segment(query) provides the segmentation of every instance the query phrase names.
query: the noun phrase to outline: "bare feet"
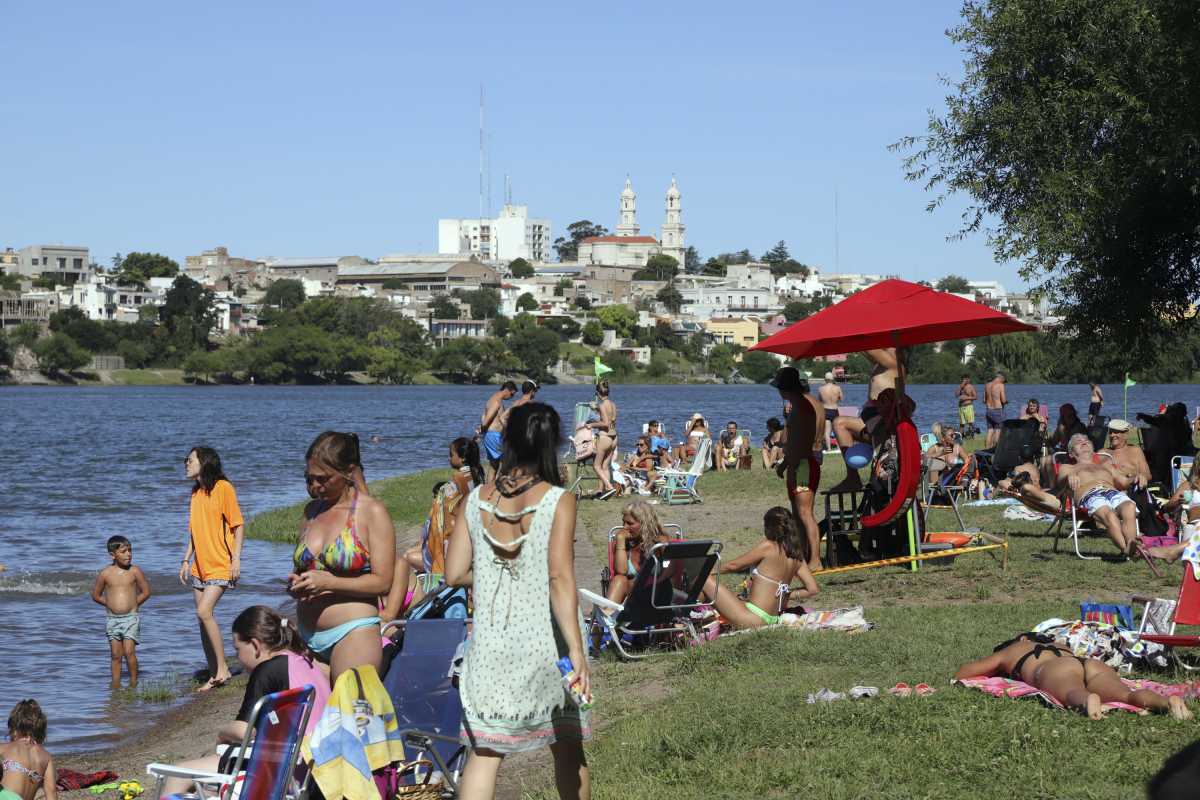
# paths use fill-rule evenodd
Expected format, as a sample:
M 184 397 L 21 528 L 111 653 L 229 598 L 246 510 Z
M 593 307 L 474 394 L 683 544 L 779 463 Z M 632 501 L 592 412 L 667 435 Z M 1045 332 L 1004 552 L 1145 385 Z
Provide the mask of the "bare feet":
M 1169 714 L 1175 719 L 1182 720 L 1189 720 L 1193 718 L 1193 714 L 1187 707 L 1182 698 L 1178 697 L 1168 697 Z
M 1172 564 L 1180 557 L 1180 553 L 1176 547 L 1166 546 L 1156 546 L 1145 549 L 1145 551 L 1150 557 L 1160 559 Z
M 1093 693 L 1089 693 L 1086 705 L 1086 714 L 1090 720 L 1100 720 L 1103 718 L 1101 697 L 1097 694 Z

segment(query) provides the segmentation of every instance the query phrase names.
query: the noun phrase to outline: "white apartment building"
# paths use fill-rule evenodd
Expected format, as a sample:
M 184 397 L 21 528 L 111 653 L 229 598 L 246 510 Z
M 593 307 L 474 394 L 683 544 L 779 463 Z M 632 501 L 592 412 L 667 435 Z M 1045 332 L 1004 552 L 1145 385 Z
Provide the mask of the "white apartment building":
M 681 313 L 703 321 L 716 317 L 734 317 L 750 314 L 766 316 L 781 311 L 782 307 L 773 289 L 749 288 L 739 288 L 729 282 L 712 285 L 699 284 L 678 288 L 683 299 Z
M 45 276 L 52 277 L 62 284 L 92 281 L 95 276 L 91 267 L 88 248 L 55 244 L 53 245 L 34 245 L 22 248 L 17 254 L 15 273 L 31 278 Z
M 819 276 L 819 280 L 824 288 L 830 290 L 833 294 L 844 297 L 866 288 L 885 279 L 886 276 L 874 274 L 840 273 L 831 273 Z
M 811 270 L 807 275 L 795 274 L 783 275 L 774 280 L 775 291 L 782 297 L 793 298 L 805 297 L 809 298 L 818 296 L 827 291 L 826 285 L 822 283 L 820 273 L 816 270 Z
M 109 320 L 127 323 L 139 321 L 141 307 L 159 305 L 164 301 L 165 289 L 161 286 L 151 286 L 145 289 L 97 282 L 75 284 L 59 292 L 59 304 L 61 308 L 78 307 L 91 320 Z M 164 278 L 155 281 L 171 281 Z
M 551 246 L 551 223 L 549 219 L 529 218 L 527 206 L 506 204 L 496 219 L 438 219 L 438 252 L 443 255 L 474 256 L 482 261 L 507 262 L 520 258 L 533 262 L 545 261 Z
M 1003 299 L 1009 294 L 1004 287 L 997 281 L 968 281 L 968 285 L 976 295 L 992 299 Z

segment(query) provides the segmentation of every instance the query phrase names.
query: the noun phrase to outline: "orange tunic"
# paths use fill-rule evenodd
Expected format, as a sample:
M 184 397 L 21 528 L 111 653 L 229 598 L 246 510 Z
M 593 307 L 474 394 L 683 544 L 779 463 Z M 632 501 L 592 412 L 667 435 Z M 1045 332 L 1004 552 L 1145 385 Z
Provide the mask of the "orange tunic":
M 189 529 L 195 555 L 190 573 L 201 580 L 230 579 L 234 540 L 232 529 L 244 523 L 233 486 L 226 480 L 218 480 L 210 493 L 199 487 L 191 494 L 189 522 Z

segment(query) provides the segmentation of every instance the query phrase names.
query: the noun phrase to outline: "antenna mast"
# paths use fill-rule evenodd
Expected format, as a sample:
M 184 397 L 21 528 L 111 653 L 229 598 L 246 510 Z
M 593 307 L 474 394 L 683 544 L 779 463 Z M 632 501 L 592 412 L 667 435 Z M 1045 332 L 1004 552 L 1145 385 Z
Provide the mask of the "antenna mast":
M 835 184 L 835 187 L 835 237 L 835 272 L 840 273 L 840 248 L 839 225 L 839 205 L 838 190 Z
M 484 138 L 485 123 L 484 108 L 484 91 L 482 83 L 480 89 L 479 112 L 479 215 L 480 225 L 484 216 L 484 149 L 485 145 Z

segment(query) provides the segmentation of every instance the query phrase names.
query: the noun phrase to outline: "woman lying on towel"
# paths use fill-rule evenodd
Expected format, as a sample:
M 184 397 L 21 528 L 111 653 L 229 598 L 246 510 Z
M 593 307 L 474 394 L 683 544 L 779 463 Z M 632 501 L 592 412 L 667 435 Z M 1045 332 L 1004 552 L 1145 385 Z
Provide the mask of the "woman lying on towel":
M 1102 719 L 1102 703 L 1120 702 L 1160 713 L 1170 713 L 1175 719 L 1189 719 L 1193 716 L 1180 697 L 1165 697 L 1145 689 L 1131 690 L 1121 680 L 1113 668 L 1096 659 L 1077 657 L 1068 648 L 1055 644 L 1051 637 L 1031 632 L 1022 634 L 998 646 L 989 657 L 964 664 L 955 675 L 955 679 L 997 676 L 1024 682 L 1047 693 L 1068 707 L 1079 711 L 1094 720 Z
M 778 506 L 768 510 L 763 519 L 764 538 L 748 552 L 722 565 L 722 572 L 750 572 L 748 596 L 744 601 L 727 588 L 721 587 L 715 576 L 707 578 L 702 593 L 723 617 L 737 629 L 756 628 L 777 623 L 790 598 L 797 600 L 813 597 L 819 590 L 808 568 L 809 545 L 788 509 Z M 790 590 L 791 581 L 798 577 L 803 585 L 795 590 Z

